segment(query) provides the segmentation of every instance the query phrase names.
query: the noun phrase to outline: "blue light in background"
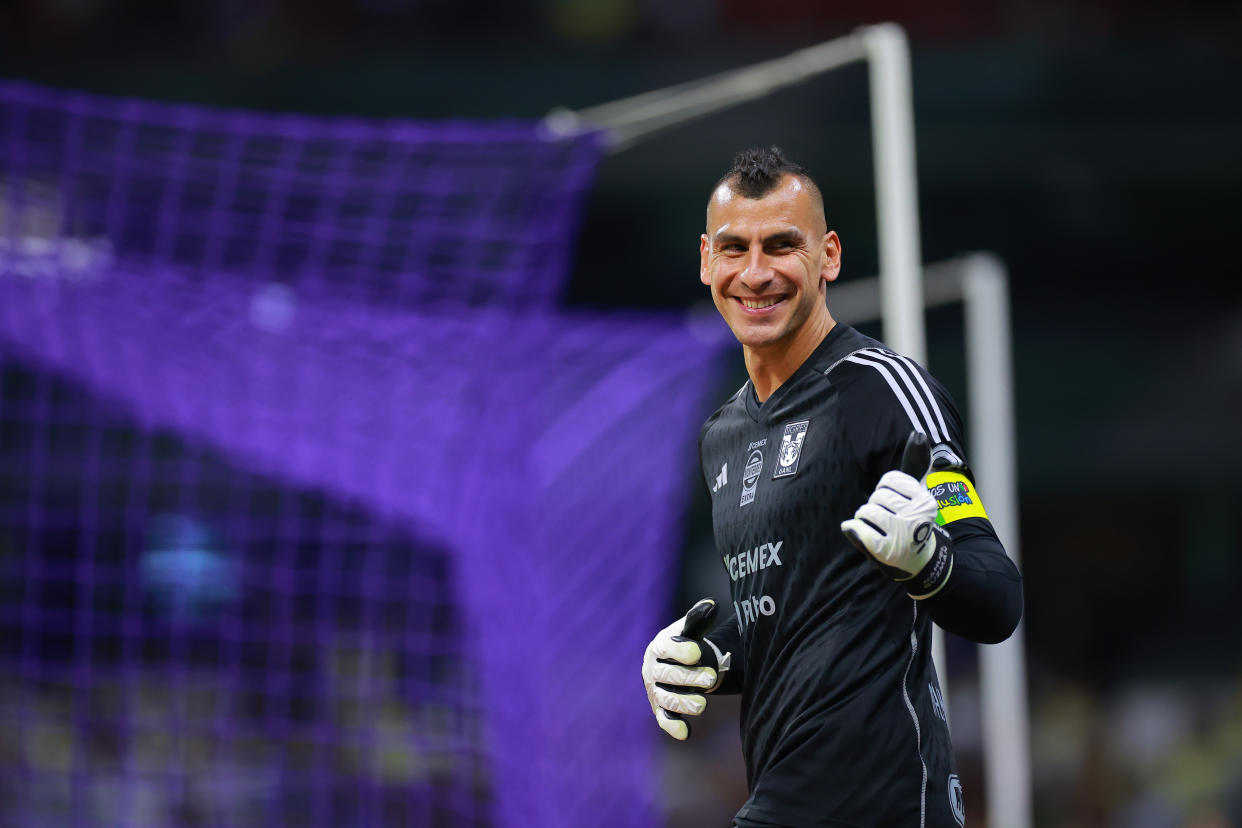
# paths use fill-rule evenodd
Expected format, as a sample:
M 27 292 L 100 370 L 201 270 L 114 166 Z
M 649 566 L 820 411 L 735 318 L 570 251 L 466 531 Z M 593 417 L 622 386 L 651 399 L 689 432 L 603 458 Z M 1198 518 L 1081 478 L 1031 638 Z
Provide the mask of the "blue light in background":
M 200 520 L 182 514 L 167 514 L 154 517 L 149 528 L 147 544 L 141 563 L 141 577 L 144 589 L 160 611 L 178 622 L 200 621 L 210 617 L 236 598 L 239 592 L 237 567 L 234 561 L 228 558 L 215 532 Z

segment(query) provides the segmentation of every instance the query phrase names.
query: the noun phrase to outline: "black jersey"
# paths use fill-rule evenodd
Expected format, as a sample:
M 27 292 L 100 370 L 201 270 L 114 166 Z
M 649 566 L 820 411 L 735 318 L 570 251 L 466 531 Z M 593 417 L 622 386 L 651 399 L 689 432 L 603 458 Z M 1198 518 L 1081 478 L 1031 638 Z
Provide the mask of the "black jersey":
M 708 636 L 722 649 L 735 653 L 721 692 L 742 692 L 741 732 L 750 796 L 738 815 L 739 822 L 795 826 L 952 826 L 962 823 L 962 797 L 939 685 L 930 652 L 932 621 L 976 641 L 1001 640 L 1012 632 L 1021 609 L 1020 580 L 985 516 L 966 465 L 960 417 L 947 391 L 921 367 L 847 325 L 837 324 L 803 365 L 761 405 L 749 382 L 706 422 L 700 436 L 701 468 L 711 497 L 715 543 L 730 580 L 733 615 Z M 934 470 L 928 479 L 941 506 L 939 519 L 954 540 L 955 568 L 944 588 L 932 598 L 916 602 L 845 538 L 839 527 L 868 499 L 882 473 L 897 467 L 911 430 L 926 432 L 934 449 Z

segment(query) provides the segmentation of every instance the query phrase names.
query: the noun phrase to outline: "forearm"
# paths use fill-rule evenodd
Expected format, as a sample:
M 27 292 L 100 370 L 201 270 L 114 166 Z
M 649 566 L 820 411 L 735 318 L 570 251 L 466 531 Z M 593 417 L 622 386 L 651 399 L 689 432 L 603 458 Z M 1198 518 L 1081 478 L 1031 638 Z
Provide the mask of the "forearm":
M 1023 610 L 1022 580 L 1018 570 L 994 535 L 975 532 L 954 539 L 952 571 L 947 582 L 936 594 L 920 602 L 937 625 L 949 632 L 979 643 L 997 643 L 1009 637 L 1017 626 Z

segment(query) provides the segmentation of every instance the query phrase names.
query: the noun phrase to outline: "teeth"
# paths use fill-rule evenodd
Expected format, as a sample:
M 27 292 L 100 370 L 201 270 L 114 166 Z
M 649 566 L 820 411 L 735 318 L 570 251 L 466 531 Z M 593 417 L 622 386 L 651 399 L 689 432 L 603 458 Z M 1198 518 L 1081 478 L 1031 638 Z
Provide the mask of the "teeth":
M 772 306 L 777 303 L 780 299 L 758 300 L 753 300 L 741 299 L 742 303 L 748 308 L 755 309 L 760 309 Z

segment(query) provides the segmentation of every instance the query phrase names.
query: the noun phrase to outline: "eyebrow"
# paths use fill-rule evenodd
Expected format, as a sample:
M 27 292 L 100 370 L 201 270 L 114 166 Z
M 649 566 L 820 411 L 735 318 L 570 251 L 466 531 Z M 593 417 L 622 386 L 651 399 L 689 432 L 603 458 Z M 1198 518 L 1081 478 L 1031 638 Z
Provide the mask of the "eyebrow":
M 804 238 L 802 234 L 795 230 L 786 230 L 770 235 L 763 240 L 765 245 L 777 243 L 786 243 L 792 246 L 796 246 L 804 243 Z
M 766 245 L 777 243 L 786 243 L 796 246 L 805 242 L 803 235 L 796 230 L 784 230 L 765 237 L 762 242 Z M 722 233 L 715 235 L 715 244 L 719 245 L 736 242 L 745 243 L 746 239 L 734 233 Z

